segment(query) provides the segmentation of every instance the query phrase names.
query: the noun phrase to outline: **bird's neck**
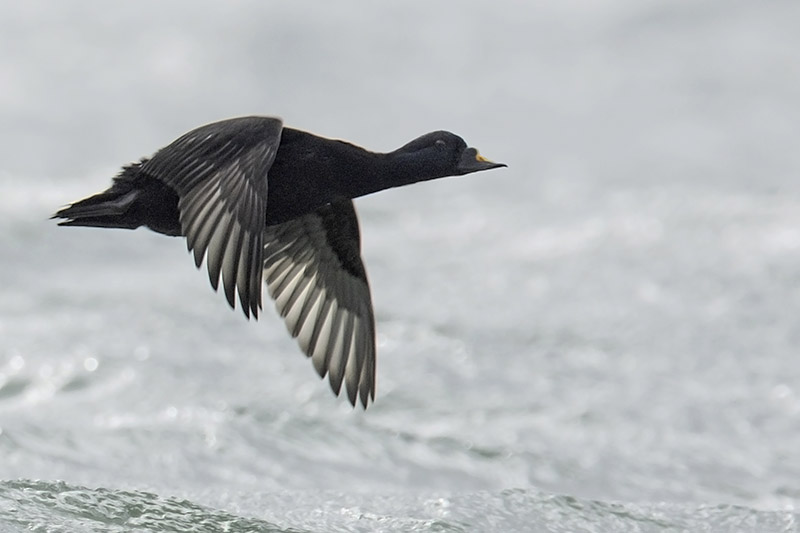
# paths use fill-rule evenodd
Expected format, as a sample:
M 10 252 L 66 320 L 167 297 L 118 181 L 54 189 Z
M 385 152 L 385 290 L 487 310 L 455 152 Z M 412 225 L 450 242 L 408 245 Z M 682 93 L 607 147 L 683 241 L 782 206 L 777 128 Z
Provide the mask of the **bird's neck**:
M 267 224 L 275 224 L 284 222 L 313 211 L 319 207 L 342 197 L 356 198 L 390 188 L 442 177 L 448 174 L 434 151 L 401 149 L 386 153 L 371 152 L 346 142 L 320 138 L 302 131 L 284 128 L 280 148 L 269 174 Z
M 434 154 L 428 154 L 420 151 L 412 152 L 398 150 L 387 153 L 375 153 L 363 151 L 358 154 L 353 154 L 357 161 L 352 166 L 354 172 L 342 174 L 342 190 L 346 190 L 349 197 L 354 198 L 367 195 L 387 189 L 443 177 L 447 174 L 440 166 Z

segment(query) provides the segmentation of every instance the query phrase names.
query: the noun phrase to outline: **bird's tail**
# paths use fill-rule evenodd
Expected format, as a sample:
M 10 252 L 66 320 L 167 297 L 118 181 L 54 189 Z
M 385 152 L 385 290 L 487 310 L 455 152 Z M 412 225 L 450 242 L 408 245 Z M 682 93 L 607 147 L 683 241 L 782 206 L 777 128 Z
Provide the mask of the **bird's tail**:
M 124 215 L 138 194 L 135 190 L 120 194 L 115 194 L 113 190 L 109 190 L 70 205 L 58 211 L 50 218 L 60 218 L 67 219 L 59 222 L 59 226 L 81 226 L 135 229 L 139 224 L 134 225 L 131 221 L 126 219 Z
M 50 218 L 63 219 L 59 222 L 59 226 L 77 226 L 134 229 L 144 224 L 155 231 L 169 235 L 180 235 L 180 225 L 178 221 L 177 198 L 176 193 L 159 181 L 149 176 L 140 170 L 140 162 L 125 167 L 115 179 L 111 187 L 105 191 L 62 208 Z

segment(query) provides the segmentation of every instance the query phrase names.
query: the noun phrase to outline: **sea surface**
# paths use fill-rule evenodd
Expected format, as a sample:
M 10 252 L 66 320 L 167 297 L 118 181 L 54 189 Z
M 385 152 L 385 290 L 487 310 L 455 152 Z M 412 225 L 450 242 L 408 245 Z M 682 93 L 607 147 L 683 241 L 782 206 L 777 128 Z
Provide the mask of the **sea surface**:
M 78 0 L 71 2 L 0 2 L 0 528 L 0 532 L 761 532 L 800 532 L 800 4 L 794 0 L 479 2 L 141 1 L 124 3 Z M 365 258 L 376 308 L 379 350 L 377 400 L 366 412 L 334 397 L 289 336 L 268 302 L 260 321 L 248 321 L 209 288 L 206 272 L 196 270 L 182 240 L 138 231 L 60 228 L 48 217 L 61 206 L 106 188 L 120 166 L 152 153 L 187 130 L 210 121 L 244 114 L 280 115 L 288 125 L 385 152 L 429 130 L 450 129 L 508 168 L 392 190 L 358 200 Z

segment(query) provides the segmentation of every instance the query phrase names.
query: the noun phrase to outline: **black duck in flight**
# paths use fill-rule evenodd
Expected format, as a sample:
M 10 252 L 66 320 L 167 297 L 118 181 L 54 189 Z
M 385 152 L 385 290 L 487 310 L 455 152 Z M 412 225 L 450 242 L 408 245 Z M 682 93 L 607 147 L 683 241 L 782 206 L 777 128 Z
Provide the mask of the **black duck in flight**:
M 284 127 L 280 118 L 250 116 L 220 121 L 193 129 L 147 159 L 124 167 L 107 190 L 59 210 L 53 218 L 65 219 L 59 225 L 134 229 L 142 225 L 165 235 L 185 237 L 198 269 L 205 256 L 211 285 L 217 290 L 221 278 L 227 302 L 235 308 L 236 293 L 245 316 L 257 318 L 261 303 L 262 278 L 290 332 L 322 378 L 328 375 L 331 387 L 338 396 L 344 381 L 349 400 L 354 406 L 358 397 L 365 409 L 375 394 L 375 324 L 367 275 L 361 258 L 359 226 L 352 199 L 385 189 L 443 177 L 460 175 L 506 166 L 485 159 L 458 136 L 446 131 L 430 132 L 389 153 L 375 153 L 346 142 Z

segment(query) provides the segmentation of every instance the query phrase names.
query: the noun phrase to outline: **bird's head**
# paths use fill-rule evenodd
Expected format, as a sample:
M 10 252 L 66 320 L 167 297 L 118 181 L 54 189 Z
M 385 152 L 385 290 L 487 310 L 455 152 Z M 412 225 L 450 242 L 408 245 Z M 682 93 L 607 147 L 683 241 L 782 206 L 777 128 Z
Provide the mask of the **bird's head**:
M 506 164 L 490 161 L 481 155 L 476 148 L 468 147 L 465 141 L 459 136 L 447 131 L 435 131 L 419 137 L 400 148 L 397 152 L 412 155 L 417 158 L 429 169 L 436 168 L 435 177 L 463 175 L 484 170 L 507 166 Z

